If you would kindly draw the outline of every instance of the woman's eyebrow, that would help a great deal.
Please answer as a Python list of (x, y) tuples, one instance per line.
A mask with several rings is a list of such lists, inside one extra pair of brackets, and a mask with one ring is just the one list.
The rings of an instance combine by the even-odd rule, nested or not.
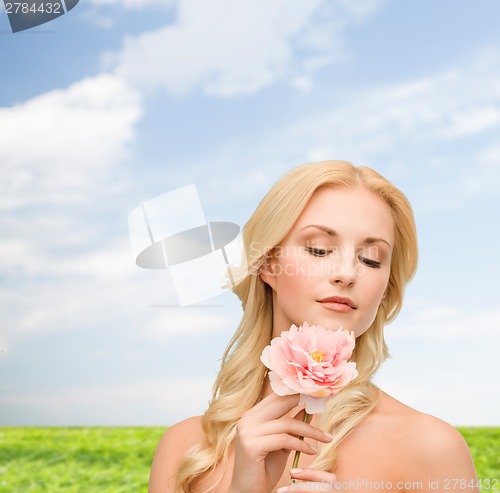
[(325, 226), (319, 225), (308, 225), (298, 230), (301, 231), (302, 231), (309, 228), (315, 228), (320, 230), (323, 232), (324, 232), (330, 236), (337, 236), (337, 232)]
[(361, 243), (369, 245), (375, 243), (382, 242), (386, 244), (391, 248), (392, 248), (391, 244), (386, 240), (382, 238), (372, 237), (367, 237), (369, 238), (365, 238), (365, 240)]
[[(311, 228), (319, 229), (321, 231), (325, 233), (329, 236), (338, 236), (338, 233), (334, 230), (325, 226), (321, 225), (308, 225), (298, 230), (301, 231)], [(381, 242), (386, 243), (392, 249), (392, 245), (388, 241), (382, 238), (376, 237), (367, 237), (362, 241), (362, 245), (363, 244), (369, 245), (374, 243)]]

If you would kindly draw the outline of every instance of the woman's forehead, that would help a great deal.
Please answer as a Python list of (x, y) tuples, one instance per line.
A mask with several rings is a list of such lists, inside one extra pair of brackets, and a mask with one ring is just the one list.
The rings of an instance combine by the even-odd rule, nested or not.
[(332, 236), (348, 234), (356, 236), (360, 235), (368, 237), (381, 237), (392, 245), (394, 227), (392, 214), (389, 205), (381, 198), (371, 191), (359, 186), (353, 187), (324, 186), (315, 191), (290, 232), (306, 231), (310, 233), (328, 235)]

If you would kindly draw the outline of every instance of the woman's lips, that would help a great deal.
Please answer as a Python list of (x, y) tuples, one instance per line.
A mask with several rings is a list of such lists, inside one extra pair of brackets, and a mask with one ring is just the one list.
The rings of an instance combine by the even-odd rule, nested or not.
[(325, 308), (335, 311), (340, 312), (349, 312), (356, 309), (357, 305), (353, 301), (348, 298), (340, 297), (334, 296), (336, 297), (330, 297), (323, 299), (319, 301)]

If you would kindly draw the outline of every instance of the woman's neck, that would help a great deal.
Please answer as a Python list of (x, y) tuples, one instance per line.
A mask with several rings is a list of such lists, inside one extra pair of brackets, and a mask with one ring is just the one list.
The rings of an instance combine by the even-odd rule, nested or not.
[(263, 382), (260, 400), (264, 399), (264, 398), (273, 393), (273, 392), (268, 375), (267, 371)]

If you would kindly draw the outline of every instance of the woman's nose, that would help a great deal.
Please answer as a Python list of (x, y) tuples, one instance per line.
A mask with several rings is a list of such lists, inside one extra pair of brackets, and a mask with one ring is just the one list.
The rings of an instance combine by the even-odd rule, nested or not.
[(330, 272), (329, 279), (331, 284), (340, 284), (347, 286), (354, 284), (357, 275), (354, 254), (344, 253), (335, 258), (330, 267)]

